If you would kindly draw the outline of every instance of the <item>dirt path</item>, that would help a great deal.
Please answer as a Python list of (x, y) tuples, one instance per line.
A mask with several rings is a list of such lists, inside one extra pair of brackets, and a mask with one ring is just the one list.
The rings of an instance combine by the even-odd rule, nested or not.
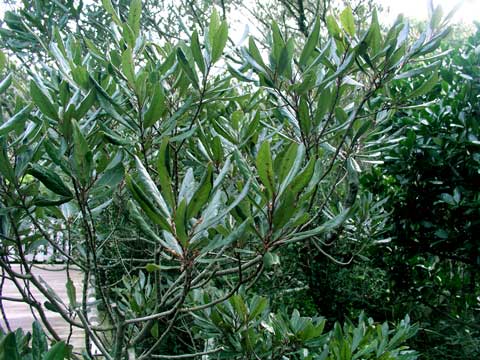
[[(41, 278), (58, 294), (65, 304), (69, 304), (65, 285), (67, 280), (67, 276), (64, 265), (39, 265), (32, 270), (36, 276)], [(31, 326), (34, 319), (29, 307), (25, 304), (21, 302), (3, 300), (6, 316), (12, 330), (14, 330), (20, 327), (27, 331), (31, 331)], [(46, 310), (46, 314), (50, 322), (61, 338), (73, 345), (76, 352), (81, 351), (84, 347), (84, 338), (82, 330), (73, 327), (73, 331), (70, 336), (71, 329), (58, 313)], [(80, 302), (82, 281), (82, 275), (80, 271), (70, 269), (70, 275), (76, 288), (77, 300)], [(20, 298), (20, 294), (12, 281), (6, 280), (3, 289), (3, 297)], [(32, 291), (38, 302), (44, 303), (47, 299), (34, 288)], [(0, 325), (6, 330), (5, 319), (0, 314)], [(19, 266), (14, 269), (19, 272)]]

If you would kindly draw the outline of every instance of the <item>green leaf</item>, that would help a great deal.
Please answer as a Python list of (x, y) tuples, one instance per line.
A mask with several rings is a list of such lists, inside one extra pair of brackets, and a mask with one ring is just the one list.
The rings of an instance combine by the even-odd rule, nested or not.
[(370, 26), (365, 40), (368, 45), (372, 50), (372, 56), (376, 56), (379, 51), (381, 47), (382, 37), (379, 24), (377, 11), (378, 10), (374, 9), (372, 15), (371, 25)]
[(13, 75), (14, 74), (10, 73), (0, 82), (0, 95), (4, 93), (10, 86), (12, 82)]
[(349, 6), (344, 9), (340, 15), (340, 20), (342, 24), (343, 27), (348, 34), (353, 37), (355, 36), (355, 24), (353, 14), (351, 9)]
[(428, 79), (421, 84), (418, 88), (413, 91), (408, 96), (409, 98), (413, 98), (421, 96), (427, 94), (438, 82), (438, 73), (436, 70), (433, 75)]
[(162, 229), (170, 231), (170, 226), (164, 215), (158, 209), (152, 202), (150, 198), (143, 191), (137, 183), (127, 174), (125, 177), (127, 186), (136, 201), (151, 220), (156, 224), (162, 227)]
[(302, 96), (300, 99), (298, 114), (299, 119), (298, 120), (300, 128), (303, 134), (307, 136), (310, 135), (311, 127), (312, 123), (309, 114), (309, 110), (307, 101), (305, 96)]
[(302, 51), (299, 62), (300, 66), (304, 66), (308, 63), (307, 62), (313, 53), (318, 43), (319, 37), (320, 26), (320, 22), (318, 18), (317, 19), (313, 29), (309, 36), (305, 45)]
[(139, 228), (145, 235), (151, 239), (161, 243), (162, 241), (158, 235), (156, 233), (147, 223), (135, 205), (132, 200), (129, 200), (127, 204), (127, 208), (132, 219)]
[(6, 66), (7, 62), (6, 56), (5, 56), (4, 52), (0, 50), (0, 73), (2, 73)]
[(169, 142), (168, 138), (164, 138), (160, 146), (157, 163), (158, 176), (161, 188), (164, 195), (167, 203), (172, 210), (175, 206), (175, 200), (171, 183), (169, 161), (170, 163), (169, 152)]
[(55, 120), (58, 120), (58, 114), (56, 108), (50, 100), (48, 95), (39, 86), (34, 80), (30, 80), (30, 94), (34, 102), (43, 114)]
[(31, 105), (26, 105), (26, 106), (13, 116), (6, 122), (1, 125), (0, 128), (0, 136), (3, 136), (7, 134), (14, 129), (23, 125), (27, 119), (27, 116), (30, 114), (32, 107)]
[(66, 345), (63, 341), (61, 341), (52, 346), (48, 352), (44, 355), (43, 360), (63, 360), (67, 357), (68, 353), (68, 349)]
[(272, 31), (272, 35), (273, 43), (272, 52), (270, 56), (274, 59), (274, 64), (279, 64), (282, 51), (282, 50), (285, 46), (285, 42), (284, 41), (277, 23), (273, 20), (271, 25)]
[(264, 265), (266, 269), (271, 269), (274, 265), (278, 265), (280, 264), (280, 260), (278, 255), (274, 253), (270, 252), (266, 252), (264, 255), (263, 259)]
[(107, 12), (111, 15), (113, 20), (117, 26), (122, 26), (122, 23), (115, 9), (114, 8), (112, 3), (111, 0), (102, 0), (103, 7), (104, 7)]
[(193, 57), (199, 68), (201, 72), (205, 75), (206, 70), (204, 58), (201, 49), (198, 35), (197, 31), (194, 31), (191, 38), (191, 49)]
[(223, 52), (223, 50), (227, 42), (228, 38), (228, 26), (226, 22), (227, 21), (222, 21), (222, 22), (219, 28), (215, 34), (214, 39), (212, 45), (212, 51), (211, 60), (212, 64), (219, 60)]
[(148, 108), (144, 115), (144, 127), (148, 128), (154, 125), (161, 117), (165, 111), (165, 95), (162, 86), (160, 82), (159, 82), (154, 85), (153, 95)]
[(177, 49), (177, 57), (179, 61), (181, 67), (183, 71), (196, 89), (199, 89), (198, 79), (196, 74), (190, 64), (183, 51), (179, 46)]
[(430, 28), (433, 30), (437, 29), (437, 28), (439, 25), (443, 16), (443, 10), (441, 6), (442, 5), (438, 5), (433, 12), (430, 21)]
[(142, 184), (147, 191), (146, 192), (155, 202), (158, 207), (161, 211), (163, 216), (169, 217), (169, 212), (168, 207), (166, 203), (156, 185), (151, 178), (148, 172), (140, 160), (136, 155), (135, 160), (136, 168), (139, 174), (139, 178)]
[(187, 203), (184, 197), (180, 202), (176, 210), (174, 218), (175, 223), (175, 227), (177, 238), (181, 244), (183, 248), (186, 248), (188, 244), (187, 229)]
[(229, 299), (230, 304), (232, 305), (241, 319), (245, 319), (246, 320), (248, 314), (248, 310), (246, 305), (241, 296), (242, 295), (236, 294)]
[(76, 120), (72, 119), (73, 136), (73, 140), (74, 146), (73, 151), (74, 169), (79, 179), (85, 184), (86, 184), (90, 177), (93, 165), (93, 156), (88, 144)]
[(68, 278), (66, 283), (67, 295), (71, 306), (74, 307), (76, 306), (76, 289), (71, 279), (69, 278)]
[(132, 0), (130, 4), (130, 8), (128, 16), (128, 23), (130, 27), (130, 28), (133, 32), (135, 39), (139, 36), (140, 28), (140, 23), (142, 8), (142, 1), (140, 0)]
[(214, 46), (216, 33), (220, 25), (220, 18), (215, 8), (214, 8), (211, 15), (209, 24), (208, 33), (208, 42), (211, 58), (212, 56), (212, 51)]
[(249, 46), (248, 51), (253, 60), (260, 66), (263, 71), (267, 68), (264, 62), (260, 52), (253, 38), (251, 36), (249, 39)]
[(161, 271), (161, 269), (160, 265), (152, 263), (150, 263), (145, 266), (146, 271), (149, 272)]
[(213, 168), (211, 164), (209, 164), (202, 180), (197, 190), (192, 197), (188, 204), (187, 215), (187, 219), (194, 217), (196, 217), (202, 208), (207, 202), (210, 196), (211, 191), (213, 186)]
[(274, 178), (273, 165), (270, 148), (270, 144), (268, 141), (264, 141), (261, 145), (258, 152), (256, 160), (256, 165), (260, 179), (267, 190), (270, 197), (275, 193), (275, 183)]
[(132, 54), (132, 50), (128, 47), (122, 54), (122, 71), (124, 75), (127, 79), (130, 86), (134, 87), (135, 83), (135, 73), (133, 59)]
[(276, 71), (279, 76), (283, 75), (285, 71), (290, 63), (291, 59), (290, 60), (289, 52), (286, 46), (284, 46), (281, 51), (278, 60), (276, 68)]
[(70, 190), (63, 182), (56, 172), (47, 168), (42, 167), (36, 164), (31, 164), (29, 169), (27, 172), (37, 179), (42, 182), (43, 185), (53, 192), (57, 194), (68, 198), (72, 198), (74, 196)]
[(18, 352), (16, 338), (15, 333), (11, 332), (4, 336), (3, 338), (0, 342), (0, 360), (21, 360), (20, 354)]
[(328, 15), (326, 19), (327, 26), (328, 32), (329, 30), (330, 35), (336, 39), (340, 39), (341, 37), (341, 30), (337, 23), (335, 19), (332, 15)]
[(43, 354), (48, 350), (48, 346), (45, 334), (39, 322), (35, 320), (32, 325), (32, 360), (42, 360)]

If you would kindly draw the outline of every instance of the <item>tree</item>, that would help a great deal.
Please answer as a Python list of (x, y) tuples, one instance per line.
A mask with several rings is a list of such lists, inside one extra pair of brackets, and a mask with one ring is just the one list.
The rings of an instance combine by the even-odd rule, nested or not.
[[(242, 297), (265, 272), (272, 274), (280, 263), (279, 249), (307, 243), (325, 253), (322, 240), (347, 226), (356, 209), (359, 170), (369, 155), (369, 140), (387, 114), (382, 104), (393, 102), (389, 90), (395, 78), (407, 77), (409, 63), (418, 73), (431, 71), (426, 55), (437, 47), (448, 31), (438, 17), (418, 40), (409, 41), (407, 23), (400, 17), (386, 35), (382, 33), (375, 11), (367, 30), (357, 30), (351, 8), (344, 8), (338, 24), (333, 16), (327, 17), (329, 37), (319, 45), (321, 21), (316, 21), (302, 49), (296, 50), (293, 37), (284, 37), (276, 22), (272, 22), (267, 62), (252, 38), (246, 47), (231, 53), (242, 67), (226, 61), (223, 53), (228, 41), (228, 25), (214, 9), (203, 32), (182, 33), (179, 40), (157, 41), (142, 29), (142, 2), (133, 0), (127, 10), (106, 0), (102, 3), (111, 20), (111, 30), (99, 45), (87, 37), (52, 28), (52, 36), (41, 42), (46, 61), (35, 69), (28, 69), (17, 80), (14, 63), (1, 64), (4, 75), (1, 88), (7, 99), (0, 131), (2, 149), (0, 153), (2, 241), (1, 269), (16, 285), (20, 294), (39, 314), (49, 336), (57, 342), (61, 337), (50, 327), (43, 309), (56, 310), (67, 323), (85, 330), (87, 357), (93, 342), (107, 359), (123, 359), (128, 352), (140, 359), (173, 357), (164, 347), (174, 337), (179, 340), (176, 351), (187, 354), (209, 345), (207, 338), (193, 336), (190, 326), (203, 310), (213, 313), (230, 300), (237, 312), (247, 306)], [(32, 263), (26, 256), (42, 243), (54, 248), (69, 267), (76, 267), (84, 273), (83, 289), (76, 289), (70, 278), (66, 284), (70, 303), (64, 304), (50, 287), (32, 273)], [(356, 331), (352, 324), (334, 328), (337, 344), (320, 342), (310, 351), (339, 359), (340, 343), (352, 333), (356, 336), (373, 336), (362, 318)], [(399, 348), (397, 340), (409, 337), (412, 331), (406, 320), (386, 348), (383, 344), (371, 355), (373, 359), (393, 350), (392, 356), (415, 356)], [(99, 307), (105, 319), (97, 325), (88, 318), (87, 289), (95, 286)], [(291, 323), (299, 332), (304, 325), (317, 341), (322, 331), (317, 320), (300, 319), (294, 312)], [(30, 290), (34, 286), (49, 299), (46, 304), (37, 303)], [(299, 357), (307, 337), (300, 337), (294, 351)], [(387, 324), (378, 328), (385, 343), (390, 333)], [(20, 262), (22, 273), (12, 268), (12, 262)], [(251, 351), (247, 340), (239, 354)], [(271, 349), (263, 358), (274, 358), (278, 355)], [(77, 290), (82, 294), (80, 303), (76, 299)]]

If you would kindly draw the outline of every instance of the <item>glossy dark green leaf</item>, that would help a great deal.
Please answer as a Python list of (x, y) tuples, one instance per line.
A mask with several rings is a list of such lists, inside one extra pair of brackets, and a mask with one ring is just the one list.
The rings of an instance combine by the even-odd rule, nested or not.
[(73, 195), (69, 188), (65, 185), (61, 178), (58, 176), (56, 172), (48, 168), (43, 167), (36, 164), (31, 164), (27, 172), (40, 181), (45, 185), (48, 189), (57, 194), (72, 199)]
[(169, 161), (170, 163), (169, 150), (169, 142), (168, 138), (164, 138), (160, 146), (158, 154), (157, 166), (159, 182), (166, 201), (171, 210), (175, 207), (175, 200), (172, 187), (170, 173), (170, 168)]
[(256, 165), (259, 177), (263, 184), (267, 190), (269, 197), (275, 193), (275, 184), (273, 166), (272, 158), (270, 148), (270, 144), (268, 141), (264, 141), (261, 145), (258, 152), (256, 160)]
[(47, 351), (48, 347), (47, 340), (44, 332), (39, 322), (35, 320), (32, 325), (32, 360), (42, 360), (43, 354)]
[(319, 38), (320, 26), (320, 21), (318, 18), (315, 22), (315, 23), (314, 27), (307, 40), (300, 56), (299, 64), (302, 66), (305, 66), (310, 58), (314, 52), (316, 46), (317, 46)]
[(23, 125), (27, 119), (29, 114), (30, 114), (32, 107), (31, 105), (27, 105), (18, 112), (7, 121), (0, 126), (0, 136), (3, 136), (7, 134), (11, 131)]
[(191, 48), (192, 54), (197, 65), (202, 73), (203, 74), (205, 75), (206, 71), (205, 62), (201, 49), (200, 45), (199, 38), (197, 31), (194, 31), (191, 38)]
[(152, 126), (161, 118), (165, 111), (165, 96), (162, 85), (158, 83), (154, 85), (153, 95), (150, 104), (147, 110), (144, 115), (144, 125), (147, 129)]
[(201, 182), (198, 188), (192, 197), (188, 204), (187, 213), (187, 219), (197, 216), (200, 211), (207, 202), (210, 196), (211, 191), (213, 186), (213, 168), (211, 164), (209, 164)]
[(153, 222), (160, 226), (165, 230), (170, 230), (170, 226), (165, 216), (160, 209), (154, 205), (150, 197), (146, 195), (139, 185), (127, 174), (125, 178), (127, 186), (131, 193), (133, 197), (142, 209)]
[(17, 348), (17, 343), (15, 333), (11, 332), (4, 336), (2, 340), (1, 338), (0, 345), (0, 360), (21, 360), (21, 358)]
[(53, 104), (49, 97), (44, 90), (40, 88), (38, 84), (34, 80), (30, 80), (30, 94), (34, 102), (43, 114), (55, 120), (58, 120), (58, 113), (57, 109)]
[(93, 165), (93, 155), (91, 151), (87, 141), (84, 136), (78, 124), (75, 120), (72, 120), (74, 149), (73, 150), (73, 163), (75, 171), (79, 179), (81, 179), (84, 184), (86, 184), (90, 178)]
[(177, 48), (177, 57), (183, 71), (191, 82), (193, 86), (197, 89), (199, 88), (198, 80), (197, 76), (185, 55), (185, 54), (181, 48), (179, 48), (181, 47)]
[(186, 248), (188, 244), (187, 227), (187, 203), (184, 197), (180, 202), (176, 210), (174, 218), (177, 238), (183, 247)]
[(51, 347), (49, 351), (44, 355), (43, 360), (63, 360), (67, 357), (68, 353), (68, 349), (65, 343), (63, 341), (57, 343)]

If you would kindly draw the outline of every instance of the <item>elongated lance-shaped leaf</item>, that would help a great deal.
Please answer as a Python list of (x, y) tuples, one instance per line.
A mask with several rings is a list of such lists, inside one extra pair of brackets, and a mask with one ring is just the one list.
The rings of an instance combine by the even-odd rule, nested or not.
[(257, 155), (256, 161), (256, 165), (260, 179), (267, 190), (269, 196), (271, 197), (275, 192), (275, 183), (274, 176), (273, 165), (270, 148), (270, 144), (268, 141), (264, 141), (261, 145)]
[(177, 237), (181, 244), (184, 249), (188, 246), (188, 234), (187, 236), (188, 230), (187, 207), (187, 203), (185, 198), (183, 198), (177, 207), (174, 218), (175, 224), (175, 230)]
[(321, 225), (313, 229), (306, 231), (297, 233), (288, 239), (288, 242), (292, 242), (301, 240), (322, 234), (333, 230), (337, 228), (346, 221), (352, 212), (352, 208), (348, 208), (343, 210), (340, 214), (333, 218), (327, 221)]
[[(299, 144), (297, 148), (296, 156), (294, 161), (290, 168), (290, 170), (281, 184), (278, 192), (278, 196), (281, 196), (291, 183), (293, 179), (294, 179), (301, 167), (305, 156), (305, 148), (303, 144)], [(290, 191), (290, 188), (289, 190), (286, 191)]]
[(71, 308), (76, 306), (76, 289), (71, 278), (68, 278), (66, 284), (67, 294)]
[(132, 219), (137, 225), (142, 232), (149, 238), (159, 243), (164, 247), (169, 248), (169, 246), (150, 226), (145, 220), (141, 214), (137, 207), (130, 199), (127, 204), (127, 208)]
[(135, 38), (135, 39), (139, 36), (140, 28), (140, 23), (142, 8), (142, 1), (140, 0), (132, 0), (130, 4), (130, 7), (128, 17), (128, 23), (132, 31)]
[(154, 125), (161, 117), (165, 111), (165, 95), (161, 83), (157, 83), (154, 88), (152, 97), (148, 108), (144, 115), (144, 127), (148, 128)]
[(421, 96), (429, 92), (438, 82), (438, 73), (436, 70), (433, 75), (425, 81), (421, 85), (408, 95), (409, 98), (412, 98)]
[(344, 29), (349, 35), (353, 37), (355, 34), (355, 26), (354, 19), (352, 11), (350, 7), (346, 7), (342, 12), (340, 15), (340, 20)]
[(167, 203), (171, 209), (175, 209), (175, 198), (173, 192), (171, 181), (170, 172), (169, 142), (169, 138), (164, 138), (160, 146), (158, 154), (157, 166), (158, 176), (162, 192)]
[(307, 62), (311, 56), (314, 52), (315, 48), (318, 45), (320, 26), (320, 22), (318, 18), (315, 22), (315, 23), (314, 27), (307, 40), (300, 56), (300, 58), (299, 62), (300, 66), (304, 66), (308, 63)]
[(206, 69), (205, 62), (201, 49), (200, 45), (199, 38), (197, 31), (194, 31), (191, 38), (191, 48), (192, 54), (196, 63), (203, 75), (205, 75)]
[(14, 74), (10, 73), (0, 82), (0, 95), (4, 93), (10, 86), (12, 82), (13, 75)]
[(93, 165), (93, 157), (92, 152), (89, 147), (88, 143), (81, 130), (76, 120), (72, 119), (73, 137), (74, 146), (73, 153), (74, 167), (76, 174), (81, 181), (86, 184), (90, 177)]
[(48, 96), (44, 91), (44, 90), (40, 88), (34, 80), (30, 80), (30, 94), (34, 102), (43, 114), (55, 120), (58, 120), (58, 111), (57, 109), (50, 100)]
[(158, 188), (151, 178), (146, 169), (143, 165), (139, 158), (135, 155), (135, 160), (136, 168), (139, 173), (139, 179), (147, 191), (147, 194), (152, 197), (155, 202), (158, 206), (165, 217), (170, 217), (170, 213), (167, 205), (165, 201)]
[(183, 71), (196, 89), (199, 89), (198, 79), (196, 74), (185, 55), (185, 54), (181, 48), (179, 48), (181, 47), (177, 48), (177, 57)]
[(233, 202), (225, 209), (218, 215), (211, 218), (203, 222), (196, 228), (196, 232), (194, 237), (191, 238), (192, 243), (196, 236), (198, 236), (202, 231), (211, 227), (221, 222), (248, 194), (250, 188), (251, 180), (249, 179), (245, 185), (241, 192)]
[(32, 360), (42, 360), (43, 354), (48, 350), (48, 346), (45, 334), (41, 326), (38, 321), (34, 321), (32, 325)]
[(127, 174), (125, 178), (127, 186), (135, 200), (139, 204), (142, 209), (152, 221), (166, 230), (171, 231), (170, 225), (164, 215), (159, 209), (143, 191), (137, 183)]
[(7, 121), (0, 126), (0, 136), (3, 136), (7, 134), (14, 129), (18, 127), (23, 125), (27, 119), (29, 114), (30, 114), (32, 107), (31, 105), (27, 105), (24, 107)]
[(226, 22), (227, 21), (222, 21), (222, 22), (220, 26), (216, 32), (214, 38), (212, 45), (212, 51), (211, 60), (212, 64), (219, 60), (222, 54), (228, 39), (228, 26)]
[(36, 164), (31, 164), (28, 173), (40, 181), (47, 188), (53, 192), (59, 195), (69, 198), (73, 197), (71, 190), (67, 187), (57, 173), (50, 169), (40, 166)]
[(187, 213), (187, 219), (194, 217), (196, 217), (202, 208), (207, 202), (210, 196), (213, 185), (213, 168), (211, 164), (209, 164), (202, 180), (198, 188), (192, 197), (188, 204)]

